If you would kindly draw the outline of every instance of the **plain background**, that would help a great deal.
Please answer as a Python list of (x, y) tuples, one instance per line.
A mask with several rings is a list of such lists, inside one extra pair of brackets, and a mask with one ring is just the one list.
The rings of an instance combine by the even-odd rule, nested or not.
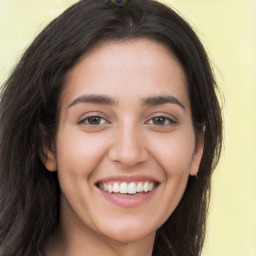
[[(225, 144), (221, 160), (213, 176), (213, 186), (209, 217), (207, 238), (202, 256), (256, 256), (256, 0), (161, 0), (174, 8), (184, 17), (188, 20), (200, 37), (211, 59), (218, 83), (225, 98), (223, 108), (225, 127)], [(0, 0), (0, 84), (2, 84), (25, 49), (46, 24), (77, 0)]]

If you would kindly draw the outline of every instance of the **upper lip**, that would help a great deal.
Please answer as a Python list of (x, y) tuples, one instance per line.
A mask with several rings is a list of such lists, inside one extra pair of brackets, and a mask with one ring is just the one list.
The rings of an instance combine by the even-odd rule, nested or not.
[(107, 182), (114, 181), (127, 182), (138, 181), (136, 182), (142, 181), (146, 181), (159, 183), (159, 182), (156, 178), (149, 176), (144, 176), (140, 175), (132, 176), (116, 175), (118, 176), (111, 176), (104, 178), (101, 179), (96, 181), (96, 184)]

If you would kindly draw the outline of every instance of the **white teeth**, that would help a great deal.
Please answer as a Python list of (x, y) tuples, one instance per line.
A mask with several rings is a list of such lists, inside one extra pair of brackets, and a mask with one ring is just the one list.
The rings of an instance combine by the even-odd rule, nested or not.
[(114, 193), (118, 193), (119, 191), (119, 184), (118, 183), (114, 183), (113, 186), (113, 191)]
[(148, 191), (152, 191), (154, 187), (154, 183), (152, 182), (148, 184), (150, 185), (149, 186)]
[(156, 185), (156, 183), (154, 182), (150, 182), (146, 181), (148, 182), (138, 182), (136, 186), (136, 182), (131, 182), (129, 183), (125, 182), (117, 183), (119, 182), (109, 183), (99, 183), (99, 188), (109, 193), (114, 193), (129, 194), (133, 195), (137, 193), (148, 192), (152, 191)]
[(144, 192), (148, 192), (149, 188), (149, 184), (150, 183), (146, 182), (143, 187)]
[(139, 192), (143, 192), (143, 186), (142, 182), (139, 182), (137, 185), (136, 191)]
[(127, 190), (128, 194), (136, 194), (136, 186), (135, 182), (131, 182), (130, 184), (129, 182), (128, 189)]
[(108, 184), (108, 192), (111, 193), (113, 192), (112, 185), (110, 184)]
[(105, 182), (103, 185), (103, 189), (104, 191), (108, 191), (108, 186)]
[(122, 182), (120, 185), (120, 193), (125, 194), (127, 193), (127, 183), (126, 182)]

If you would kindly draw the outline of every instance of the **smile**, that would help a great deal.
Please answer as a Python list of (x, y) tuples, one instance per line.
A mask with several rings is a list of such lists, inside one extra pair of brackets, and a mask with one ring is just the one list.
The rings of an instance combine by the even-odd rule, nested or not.
[(157, 184), (156, 182), (149, 181), (137, 182), (134, 181), (130, 182), (101, 182), (97, 184), (100, 189), (106, 192), (111, 193), (126, 195), (135, 195), (139, 193), (146, 193), (151, 191), (155, 188)]

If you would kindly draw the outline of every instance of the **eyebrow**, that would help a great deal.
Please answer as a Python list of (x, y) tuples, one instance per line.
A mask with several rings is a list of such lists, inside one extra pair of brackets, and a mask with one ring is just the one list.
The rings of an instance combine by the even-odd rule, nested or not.
[(186, 111), (186, 110), (185, 106), (181, 103), (182, 102), (175, 97), (170, 95), (161, 95), (163, 96), (159, 96), (149, 97), (142, 100), (142, 105), (149, 105), (154, 106), (168, 103), (175, 104), (176, 104)]
[(69, 104), (68, 108), (70, 108), (75, 105), (81, 103), (93, 103), (97, 104), (108, 105), (112, 106), (117, 104), (117, 101), (114, 99), (108, 96), (104, 95), (95, 95), (91, 94), (93, 95), (83, 95), (79, 97), (74, 100)]
[[(79, 97), (74, 100), (69, 104), (68, 108), (70, 108), (75, 105), (81, 103), (93, 103), (97, 104), (113, 106), (118, 104), (118, 102), (113, 98), (109, 96), (105, 95), (96, 95), (93, 94), (89, 95), (83, 95)], [(184, 105), (176, 97), (169, 95), (164, 95), (160, 96), (156, 96), (144, 98), (141, 102), (142, 106), (149, 106), (147, 105), (153, 106), (170, 103), (175, 104), (179, 106), (186, 111), (186, 109)]]

